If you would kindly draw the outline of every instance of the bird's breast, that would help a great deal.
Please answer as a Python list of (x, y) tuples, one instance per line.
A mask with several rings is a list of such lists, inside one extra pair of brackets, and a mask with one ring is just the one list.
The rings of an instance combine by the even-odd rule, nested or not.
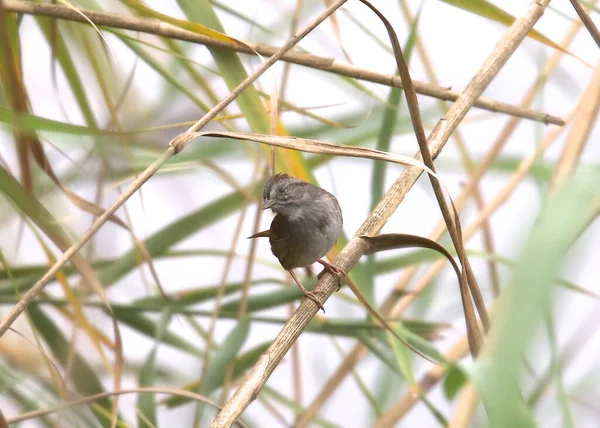
[(339, 236), (342, 227), (341, 218), (327, 218), (316, 216), (302, 217), (292, 222), (278, 214), (274, 219), (271, 228), (272, 234), (270, 241), (272, 253), (277, 257), (284, 268), (288, 270), (299, 267), (307, 267), (323, 256), (333, 247)]

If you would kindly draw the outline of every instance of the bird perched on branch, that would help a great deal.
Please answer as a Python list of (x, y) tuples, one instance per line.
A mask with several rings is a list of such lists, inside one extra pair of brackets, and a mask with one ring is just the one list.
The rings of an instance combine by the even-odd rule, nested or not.
[(339, 277), (341, 287), (341, 280), (346, 274), (342, 269), (321, 259), (335, 244), (342, 230), (343, 222), (342, 213), (337, 199), (330, 193), (305, 181), (282, 174), (276, 174), (268, 180), (263, 192), (263, 204), (262, 209), (270, 209), (276, 214), (268, 230), (254, 234), (248, 238), (268, 237), (273, 255), (277, 257), (282, 267), (288, 271), (304, 295), (313, 301), (324, 311), (323, 306), (316, 297), (315, 293), (306, 289), (300, 282), (293, 271), (294, 268), (307, 267), (316, 262), (322, 264), (326, 270)]

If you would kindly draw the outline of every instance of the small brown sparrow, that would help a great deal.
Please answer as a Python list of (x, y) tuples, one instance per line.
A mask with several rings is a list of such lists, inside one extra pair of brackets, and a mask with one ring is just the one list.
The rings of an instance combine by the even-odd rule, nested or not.
[(338, 202), (334, 196), (328, 192), (311, 184), (284, 174), (277, 174), (269, 179), (263, 191), (263, 204), (262, 209), (270, 209), (276, 214), (268, 230), (254, 234), (248, 238), (268, 237), (273, 255), (277, 257), (284, 269), (288, 271), (300, 289), (306, 297), (312, 300), (324, 311), (322, 304), (318, 301), (314, 292), (306, 289), (300, 282), (293, 271), (294, 268), (307, 267), (316, 262), (322, 264), (325, 269), (319, 276), (326, 270), (339, 277), (341, 286), (341, 280), (346, 274), (342, 269), (321, 259), (335, 244), (342, 230), (343, 222), (342, 213)]

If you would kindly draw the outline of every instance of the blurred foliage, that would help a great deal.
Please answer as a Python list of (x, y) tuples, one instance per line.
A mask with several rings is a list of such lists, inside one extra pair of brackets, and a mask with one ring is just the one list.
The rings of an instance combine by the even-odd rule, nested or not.
[[(249, 143), (206, 138), (195, 142), (167, 162), (117, 214), (126, 227), (104, 226), (80, 252), (109, 294), (113, 315), (90, 289), (74, 266), (67, 264), (0, 342), (1, 408), (8, 421), (16, 415), (111, 390), (115, 344), (107, 329), (112, 315), (123, 332), (127, 386), (180, 388), (198, 393), (222, 405), (288, 319), (290, 306), (302, 295), (268, 253), (252, 255), (245, 240), (256, 217), (255, 206), (270, 164), (271, 149)], [(596, 301), (599, 292), (567, 278), (562, 266), (579, 267), (570, 257), (574, 243), (591, 229), (599, 208), (598, 172), (593, 162), (583, 156), (586, 171), (561, 184), (553, 180), (558, 159), (543, 157), (544, 143), (532, 136), (519, 153), (496, 153), (486, 165), (483, 138), (467, 139), (475, 167), (483, 165), (482, 178), (506, 184), (501, 192), (460, 208), (466, 240), (478, 230), (469, 224), (490, 207), (490, 215), (508, 198), (528, 185), (517, 185), (522, 177), (536, 179), (540, 211), (527, 216), (516, 208), (514, 230), (493, 230), (504, 251), (467, 243), (484, 289), (490, 280), (483, 261), (501, 267), (501, 298), (485, 293), (495, 316), (489, 344), (480, 360), (470, 363), (439, 338), (458, 339), (464, 325), (455, 277), (438, 274), (444, 261), (427, 249), (362, 259), (350, 275), (363, 292), (410, 341), (446, 363), (434, 369), (408, 351), (366, 313), (353, 295), (343, 288), (327, 303), (328, 317), (318, 316), (309, 323), (297, 346), (312, 357), (283, 360), (293, 367), (293, 383), (281, 367), (257, 398), (261, 407), (245, 413), (244, 424), (259, 427), (265, 419), (288, 426), (308, 411), (300, 391), (280, 385), (316, 383), (321, 389), (341, 360), (319, 361), (327, 350), (345, 361), (363, 351), (378, 375), (372, 382), (355, 363), (341, 377), (352, 374), (362, 400), (363, 421), (381, 422), (396, 405), (404, 408), (400, 421), (413, 405), (427, 409), (423, 424), (445, 425), (466, 407), (453, 407), (471, 381), (476, 386), (486, 413), (482, 425), (534, 427), (559, 418), (565, 426), (576, 426), (589, 412), (574, 402), (592, 388), (562, 370), (583, 346), (565, 347), (559, 338), (570, 314), (559, 314), (555, 296)], [(4, 313), (13, 307), (69, 246), (86, 232), (91, 220), (164, 152), (170, 140), (191, 125), (252, 73), (264, 58), (109, 26), (96, 27), (49, 17), (7, 13), (0, 5), (0, 302)], [(283, 74), (278, 67), (247, 89), (208, 125), (207, 129), (287, 135), (412, 154), (417, 150), (401, 90), (293, 65), (282, 94)], [(158, 2), (78, 0), (68, 6), (153, 19), (235, 46), (242, 37), (279, 47), (289, 37), (293, 21), (308, 22), (327, 2), (289, 2), (263, 2), (260, 8), (271, 8), (277, 19), (231, 2), (179, 0), (166, 7)], [(276, 149), (276, 169), (350, 195), (345, 209), (366, 215), (375, 206), (400, 169), (378, 162), (360, 161), (371, 173), (346, 179), (356, 164), (320, 155)], [(210, 420), (215, 410), (187, 397), (140, 393), (136, 399), (121, 399), (118, 426), (157, 427)], [(356, 34), (391, 62), (392, 54), (385, 39), (357, 16), (367, 8), (346, 8), (321, 25), (318, 36), (296, 50), (317, 54), (363, 49), (353, 45)], [(35, 418), (40, 426), (109, 426), (113, 399), (108, 396)], [(422, 66), (428, 61), (420, 19), (407, 16), (404, 0), (380, 6), (387, 13), (403, 13), (405, 20), (395, 22), (408, 58)], [(512, 23), (515, 18), (497, 4), (443, 0), (473, 19), (485, 18), (491, 28)], [(463, 159), (443, 152), (436, 165), (442, 176), (469, 184), (473, 177)], [(529, 36), (551, 52), (572, 52), (557, 41), (561, 35), (532, 31)], [(537, 95), (554, 81), (575, 81), (562, 64), (534, 85)], [(340, 427), (339, 407), (310, 418), (314, 427)], [(422, 96), (423, 124), (430, 130), (444, 113)], [(352, 180), (368, 182), (371, 193), (357, 200)], [(496, 114), (467, 116), (468, 126), (483, 125)], [(320, 398), (319, 407), (348, 386), (342, 382)], [(568, 87), (570, 100), (585, 92), (586, 81)], [(355, 232), (347, 227), (334, 252), (338, 252)], [(311, 93), (312, 106), (293, 98), (296, 93)], [(309, 289), (316, 283), (314, 275), (303, 271), (302, 280)], [(572, 15), (553, 9), (547, 13), (563, 20)], [(427, 394), (440, 381), (444, 396)], [(546, 326), (547, 339), (535, 338), (539, 326)], [(243, 278), (250, 259), (257, 273)], [(555, 102), (546, 98), (536, 106), (551, 109)], [(441, 369), (434, 377), (420, 377), (428, 370)], [(594, 366), (580, 380), (598, 375)], [(216, 321), (216, 334), (209, 333), (211, 319)], [(418, 285), (411, 289), (410, 267)], [(336, 96), (323, 96), (326, 84)], [(548, 358), (536, 358), (536, 353), (547, 350)], [(442, 5), (430, 1), (429, 13)], [(382, 290), (391, 290), (382, 305)], [(536, 146), (534, 162), (526, 162)], [(592, 333), (579, 339), (586, 344)]]

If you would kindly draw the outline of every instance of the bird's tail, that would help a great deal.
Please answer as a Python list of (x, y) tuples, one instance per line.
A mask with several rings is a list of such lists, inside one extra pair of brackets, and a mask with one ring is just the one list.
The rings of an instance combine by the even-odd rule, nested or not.
[(262, 237), (270, 237), (271, 231), (269, 230), (265, 230), (252, 235), (246, 239), (252, 239)]

